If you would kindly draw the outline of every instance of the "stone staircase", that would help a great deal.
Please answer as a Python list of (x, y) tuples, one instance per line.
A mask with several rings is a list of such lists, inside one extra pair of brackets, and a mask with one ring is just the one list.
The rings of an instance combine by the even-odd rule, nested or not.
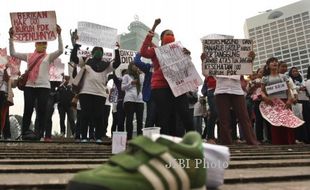
[[(90, 143), (56, 142), (47, 143), (39, 142), (6, 142), (2, 141), (0, 144), (0, 189), (30, 189), (34, 190), (45, 189), (65, 189), (67, 183), (76, 172), (93, 168), (107, 161), (111, 154), (111, 144), (101, 145)], [(306, 190), (310, 189), (310, 145), (290, 145), (283, 146), (263, 145), (259, 147), (255, 147), (243, 145), (230, 146), (231, 160), (228, 168), (225, 173), (225, 184), (218, 189), (223, 190), (262, 190), (267, 189), (278, 190)]]

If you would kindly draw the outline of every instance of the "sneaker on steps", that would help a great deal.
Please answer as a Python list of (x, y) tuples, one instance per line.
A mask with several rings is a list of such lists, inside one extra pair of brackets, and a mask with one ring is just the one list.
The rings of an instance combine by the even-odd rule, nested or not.
[(40, 139), (40, 137), (34, 132), (30, 130), (27, 131), (22, 134), (22, 140), (39, 141)]
[(70, 190), (126, 190), (130, 189), (145, 190), (187, 190), (191, 189), (202, 190), (206, 190), (206, 168), (204, 167), (202, 143), (200, 135), (195, 132), (188, 132), (180, 143), (175, 143), (169, 140), (162, 138), (158, 138), (155, 142), (148, 138), (143, 136), (139, 136), (130, 141), (126, 151), (117, 155), (111, 157), (108, 162), (95, 169), (78, 173), (69, 182), (67, 189)]

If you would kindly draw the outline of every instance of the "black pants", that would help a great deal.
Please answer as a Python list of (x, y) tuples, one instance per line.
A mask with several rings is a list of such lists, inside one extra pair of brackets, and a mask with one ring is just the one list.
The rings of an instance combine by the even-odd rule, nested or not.
[(104, 109), (106, 99), (105, 97), (88, 94), (80, 94), (79, 97), (81, 108), (81, 129), (82, 139), (87, 139), (87, 133), (88, 125), (91, 124), (95, 129), (95, 133), (96, 139), (101, 139), (106, 132), (105, 133), (103, 127), (104, 119), (103, 121)]
[[(9, 116), (9, 108), (4, 108), (9, 105), (7, 105), (7, 96), (5, 92), (1, 91), (0, 92), (0, 124), (4, 123), (3, 122), (2, 119), (4, 119), (5, 120), (4, 127), (2, 130), (0, 125), (0, 134), (2, 134), (3, 138), (6, 139), (12, 138), (11, 137), (10, 125)], [(6, 115), (5, 116), (1, 115), (3, 114), (3, 109), (7, 109)]]
[(183, 125), (187, 132), (190, 131), (194, 130), (192, 117), (189, 112), (189, 105), (187, 96), (184, 94), (177, 97), (174, 97), (174, 96), (170, 88), (165, 88), (163, 89), (153, 89), (152, 92), (152, 97), (153, 97), (157, 107), (156, 107), (158, 115), (158, 121), (159, 125), (161, 128), (161, 133), (170, 135), (175, 136), (177, 133), (175, 129), (176, 129), (175, 122), (176, 124), (175, 113), (176, 115), (177, 113), (180, 118)]
[(111, 107), (110, 105), (106, 105), (104, 106), (103, 121), (103, 137), (106, 136), (108, 126), (109, 122), (109, 118)]
[(50, 89), (46, 88), (39, 88), (25, 87), (24, 92), (24, 108), (23, 119), (22, 130), (22, 134), (29, 130), (29, 127), (31, 123), (31, 119), (35, 105), (36, 100), (37, 102), (37, 106), (38, 112), (36, 113), (38, 118), (38, 128), (35, 132), (39, 135), (41, 135), (43, 130), (45, 129), (46, 121), (46, 117), (47, 97), (48, 99)]
[(124, 131), (124, 128), (125, 116), (126, 118), (124, 108), (123, 101), (119, 101), (117, 104), (117, 121), (118, 119), (117, 124), (117, 131)]
[(142, 133), (143, 121), (143, 117), (144, 103), (132, 102), (125, 102), (124, 104), (124, 108), (126, 116), (126, 123), (127, 139), (132, 139), (133, 127), (133, 122), (134, 112), (136, 115), (137, 131), (137, 135), (143, 134)]
[(74, 135), (75, 131), (75, 127), (74, 116), (73, 111), (70, 105), (63, 105), (59, 103), (58, 105), (58, 109), (60, 118), (60, 123), (61, 133), (64, 134), (66, 133), (65, 120), (66, 115), (67, 115), (67, 119), (69, 124), (72, 135)]
[(157, 126), (158, 124), (158, 122), (156, 110), (156, 106), (155, 102), (151, 96), (150, 101), (146, 102), (147, 108), (146, 119), (145, 123), (145, 127), (153, 127), (154, 125)]

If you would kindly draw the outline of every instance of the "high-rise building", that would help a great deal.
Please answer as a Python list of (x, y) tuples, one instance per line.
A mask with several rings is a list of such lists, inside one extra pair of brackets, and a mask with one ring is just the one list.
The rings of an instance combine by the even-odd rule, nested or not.
[(263, 13), (253, 17), (246, 19), (244, 27), (246, 37), (254, 40), (254, 49), (256, 56), (253, 69), (256, 70), (264, 65), (267, 59), (271, 57), (275, 57), (287, 63), (289, 67), (293, 66), (297, 67), (301, 74), (305, 77), (309, 65), (310, 67), (310, 21), (309, 17), (310, 7), (310, 0), (304, 0), (273, 10), (268, 10)]

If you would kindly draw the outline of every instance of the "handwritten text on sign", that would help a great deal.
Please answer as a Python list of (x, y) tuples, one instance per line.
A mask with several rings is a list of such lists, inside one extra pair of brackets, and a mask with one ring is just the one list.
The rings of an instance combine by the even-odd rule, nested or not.
[(78, 37), (79, 35), (78, 43), (95, 46), (103, 47), (107, 48), (114, 49), (117, 37), (117, 29), (112, 28), (93, 23), (87, 22), (78, 22)]
[(131, 50), (126, 50), (122, 49), (121, 48), (120, 53), (121, 64), (128, 64), (133, 61), (136, 54), (136, 52)]
[(48, 41), (50, 41), (55, 40), (57, 36), (56, 28), (56, 15), (55, 11), (45, 11), (41, 12), (20, 12), (10, 13), (11, 21), (13, 28), (14, 34), (13, 38), (15, 41), (22, 42)]
[(253, 68), (252, 62), (248, 57), (249, 52), (252, 51), (252, 44), (253, 44), (252, 40), (246, 39), (218, 39), (214, 40), (203, 40), (203, 51), (206, 55), (206, 59), (203, 65), (204, 72), (210, 75), (233, 75), (252, 74), (252, 66)]
[(168, 83), (175, 97), (179, 96), (189, 91), (197, 90), (195, 89), (202, 84), (202, 80), (199, 75), (195, 68), (195, 67), (191, 61), (191, 57), (189, 55), (185, 55), (183, 51), (183, 45), (179, 42), (174, 42), (157, 48), (155, 49), (156, 55), (159, 61), (160, 66), (164, 76)]
[(269, 95), (277, 92), (286, 91), (288, 88), (286, 82), (280, 82), (282, 83), (278, 83), (271, 85), (269, 85), (265, 87), (266, 89), (267, 94)]

